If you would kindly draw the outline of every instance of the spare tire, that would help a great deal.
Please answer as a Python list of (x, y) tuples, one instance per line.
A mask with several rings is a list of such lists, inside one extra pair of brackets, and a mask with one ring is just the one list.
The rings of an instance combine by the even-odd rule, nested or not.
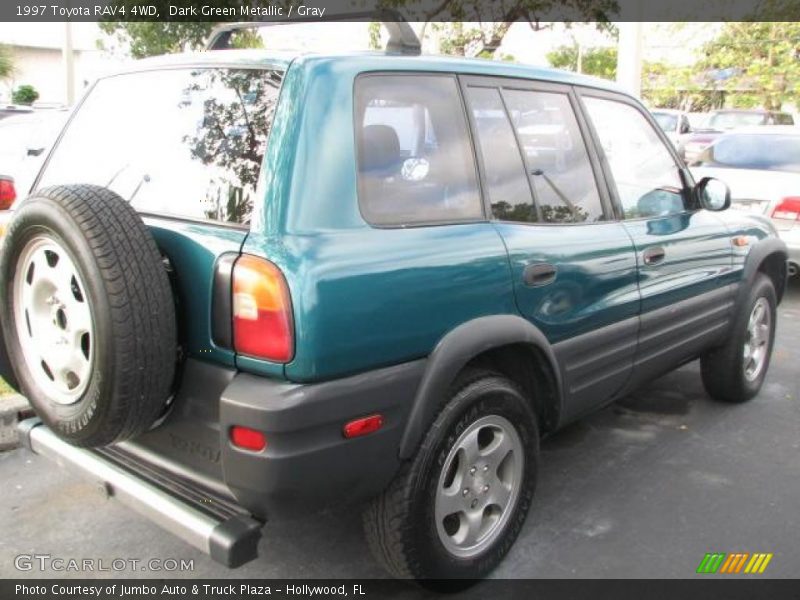
[(147, 430), (159, 415), (168, 397), (175, 371), (176, 351), (176, 318), (169, 280), (154, 239), (134, 209), (114, 192), (93, 185), (70, 185), (41, 189), (21, 204), (9, 226), (0, 253), (0, 320), (9, 358), (21, 390), (45, 424), (63, 439), (77, 446), (98, 447), (128, 439)]

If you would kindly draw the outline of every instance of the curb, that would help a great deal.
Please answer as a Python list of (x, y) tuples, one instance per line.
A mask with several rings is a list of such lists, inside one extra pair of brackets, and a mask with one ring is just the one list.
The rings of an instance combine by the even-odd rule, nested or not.
[(8, 395), (0, 397), (0, 452), (10, 450), (17, 447), (19, 443), (16, 427), (19, 420), (20, 413), (29, 413), (31, 409), (29, 404), (25, 398), (19, 395)]

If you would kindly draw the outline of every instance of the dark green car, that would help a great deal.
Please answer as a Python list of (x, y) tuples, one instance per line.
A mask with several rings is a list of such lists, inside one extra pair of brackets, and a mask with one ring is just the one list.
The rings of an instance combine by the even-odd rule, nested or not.
[(743, 402), (758, 394), (768, 368), (787, 268), (787, 251), (768, 221), (726, 210), (731, 199), (723, 183), (710, 179), (695, 183), (646, 109), (607, 81), (499, 62), (421, 56), (407, 27), (394, 23), (387, 53), (283, 56), (262, 51), (223, 50), (146, 60), (94, 84), (75, 111), (6, 232), (0, 259), (0, 315), (6, 350), (2, 374), (29, 398), (39, 417), (20, 424), (25, 442), (33, 451), (74, 467), (190, 543), (233, 567), (254, 558), (263, 522), (365, 500), (364, 524), (371, 547), (393, 575), (423, 580), (483, 577), (507, 554), (534, 501), (540, 438), (698, 357), (708, 394), (724, 402)]

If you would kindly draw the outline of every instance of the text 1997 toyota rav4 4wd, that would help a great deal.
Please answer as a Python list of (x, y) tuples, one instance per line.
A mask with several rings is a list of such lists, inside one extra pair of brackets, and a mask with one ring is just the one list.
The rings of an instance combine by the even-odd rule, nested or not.
[(498, 62), (419, 56), (408, 26), (392, 23), (391, 51), (380, 54), (282, 56), (261, 51), (224, 50), (141, 61), (126, 72), (98, 80), (78, 106), (7, 231), (2, 247), (0, 288), (7, 377), (29, 398), (39, 417), (21, 423), (24, 442), (35, 452), (75, 467), (163, 526), (231, 566), (254, 558), (262, 522), (349, 502), (367, 502), (363, 519), (371, 548), (393, 575), (416, 578), (475, 578), (489, 573), (509, 550), (533, 502), (540, 438), (685, 362), (700, 358), (705, 387), (716, 400), (742, 403), (757, 394), (767, 372), (786, 275), (787, 250), (766, 220), (730, 211), (726, 186), (710, 178), (696, 184), (642, 104), (600, 80)]

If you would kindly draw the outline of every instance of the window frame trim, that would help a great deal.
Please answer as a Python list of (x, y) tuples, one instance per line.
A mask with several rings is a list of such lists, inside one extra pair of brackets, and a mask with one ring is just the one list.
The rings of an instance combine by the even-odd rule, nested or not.
[[(479, 157), (476, 151), (475, 142), (466, 104), (457, 73), (444, 71), (392, 70), (361, 71), (353, 78), (352, 91), (352, 123), (351, 129), (353, 137), (353, 174), (355, 183), (356, 203), (359, 214), (368, 227), (381, 230), (391, 230), (485, 223), (489, 221), (484, 200), (483, 184), (478, 163)], [(388, 77), (436, 77), (455, 81), (456, 87), (456, 93), (466, 127), (468, 144), (481, 213), (479, 217), (467, 219), (425, 220), (417, 222), (395, 223), (376, 223), (370, 220), (363, 208), (358, 162), (359, 140), (357, 129), (359, 127), (357, 93), (356, 87), (361, 79), (372, 77)]]
[[(286, 75), (291, 67), (293, 61), (287, 65), (275, 63), (265, 63), (257, 65), (248, 64), (244, 65), (231, 61), (226, 61), (222, 63), (206, 63), (200, 61), (171, 65), (136, 66), (128, 70), (113, 73), (97, 78), (89, 85), (73, 108), (52, 145), (36, 176), (30, 189), (31, 194), (38, 190), (40, 180), (73, 120), (96, 87), (101, 81), (143, 73), (198, 69), (211, 70), (224, 70), (269, 71), (282, 70), (283, 74), (277, 96), (276, 105), (276, 111), (282, 99)], [(197, 224), (249, 232), (251, 228), (251, 222), (239, 223), (149, 211), (140, 211), (134, 207), (136, 213), (143, 217), (169, 220), (189, 224)], [(265, 142), (265, 152), (262, 158), (259, 173), (263, 172), (266, 158), (266, 154), (273, 128), (271, 123)], [(258, 199), (259, 186), (253, 191)]]
[[(474, 132), (476, 128), (471, 111), (466, 103), (467, 87), (476, 87), (496, 89), (499, 94), (521, 156), (525, 177), (529, 184), (532, 201), (536, 205), (537, 215), (542, 216), (532, 181), (516, 129), (508, 113), (504, 89), (550, 93), (557, 93), (566, 95), (576, 121), (581, 138), (590, 164), (604, 219), (600, 221), (586, 222), (531, 222), (504, 220), (495, 218), (491, 209), (491, 201), (487, 190), (483, 197), (489, 222), (534, 226), (552, 227), (565, 226), (583, 226), (600, 225), (618, 220), (612, 198), (608, 193), (608, 187), (605, 174), (595, 145), (595, 141), (573, 85), (544, 80), (486, 75), (458, 74), (471, 128)], [(486, 190), (485, 181), (485, 166), (480, 152), (477, 151), (477, 138), (474, 143), (482, 184), (482, 190)]]
[[(661, 218), (665, 218), (697, 212), (700, 208), (693, 199), (691, 191), (694, 185), (694, 181), (688, 169), (681, 161), (674, 146), (665, 133), (658, 125), (653, 115), (646, 108), (633, 98), (622, 93), (596, 89), (583, 86), (574, 86), (575, 93), (592, 139), (599, 156), (609, 194), (614, 206), (617, 222), (631, 222)], [(620, 103), (631, 107), (643, 116), (644, 120), (651, 128), (666, 148), (674, 163), (682, 185), (681, 194), (684, 205), (684, 211), (660, 217), (646, 216), (631, 218), (626, 218), (612, 170), (604, 151), (598, 134), (583, 98), (592, 98)]]

